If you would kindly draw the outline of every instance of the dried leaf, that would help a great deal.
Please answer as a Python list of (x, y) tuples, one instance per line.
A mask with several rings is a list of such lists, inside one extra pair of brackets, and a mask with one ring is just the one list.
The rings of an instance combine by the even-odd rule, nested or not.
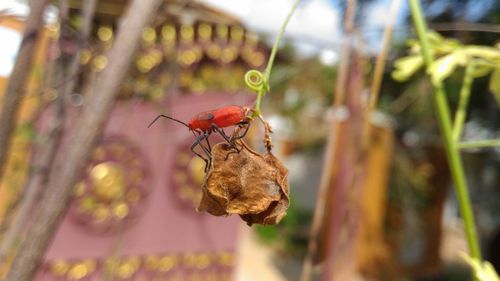
[(226, 143), (218, 143), (212, 149), (212, 164), (205, 179), (202, 198), (198, 210), (207, 212), (213, 215), (218, 216), (233, 214), (237, 214), (250, 225), (255, 223), (262, 224), (277, 224), (284, 216), (289, 205), (288, 171), (278, 159), (269, 152), (262, 155), (244, 147), (238, 153)]

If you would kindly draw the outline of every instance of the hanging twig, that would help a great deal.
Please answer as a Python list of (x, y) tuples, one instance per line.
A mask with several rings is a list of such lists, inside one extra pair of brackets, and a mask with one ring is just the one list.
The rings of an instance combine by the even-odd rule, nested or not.
[(0, 114), (0, 180), (2, 176), (10, 144), (11, 136), (16, 124), (19, 109), (21, 101), (25, 92), (24, 89), (26, 87), (33, 61), (37, 40), (39, 37), (40, 29), (43, 25), (43, 13), (48, 0), (40, 0), (38, 1), (31, 1), (30, 9), (30, 13), (26, 21), (25, 29), (19, 52), (12, 72), (10, 76), (4, 97), (2, 102), (2, 106)]
[[(11, 249), (22, 230), (26, 225), (29, 216), (35, 207), (35, 200), (39, 198), (46, 185), (49, 170), (52, 165), (61, 137), (64, 125), (65, 115), (65, 101), (74, 89), (74, 82), (69, 82), (58, 87), (59, 94), (56, 100), (56, 111), (53, 118), (49, 132), (37, 147), (38, 156), (36, 154), (30, 178), (24, 189), (24, 194), (21, 199), (18, 213), (15, 219), (7, 230), (0, 244), (0, 264), (3, 264), (4, 259)], [(63, 73), (67, 73), (71, 77), (75, 76), (78, 71), (81, 51), (90, 33), (95, 9), (96, 0), (87, 0), (82, 8), (82, 14), (83, 22), (78, 40), (79, 42), (79, 50), (73, 55), (69, 64), (69, 71), (65, 70), (64, 63), (61, 63), (59, 80), (63, 80)], [(61, 26), (69, 25), (67, 0), (62, 0), (60, 3), (60, 20)], [(62, 28), (61, 31), (68, 30), (67, 28)], [(59, 48), (62, 42), (59, 38)], [(65, 38), (65, 33), (60, 36)]]
[(40, 206), (40, 212), (36, 214), (33, 224), (28, 231), (28, 239), (22, 244), (5, 281), (27, 281), (32, 279), (55, 232), (68, 206), (74, 184), (76, 183), (87, 164), (95, 141), (102, 131), (118, 93), (119, 88), (128, 71), (132, 58), (139, 44), (142, 31), (155, 12), (161, 0), (133, 0), (128, 9), (113, 46), (107, 54), (110, 63), (97, 78), (95, 88), (99, 90), (99, 94), (94, 96), (85, 104), (81, 118), (70, 141), (71, 145), (63, 152), (65, 157), (59, 159), (53, 169), (47, 187), (47, 191)]

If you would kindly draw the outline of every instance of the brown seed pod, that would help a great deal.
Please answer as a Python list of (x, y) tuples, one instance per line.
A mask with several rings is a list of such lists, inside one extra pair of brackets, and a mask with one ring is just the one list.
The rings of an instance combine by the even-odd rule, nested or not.
[(238, 152), (226, 143), (218, 143), (212, 149), (212, 163), (202, 188), (203, 195), (197, 211), (206, 211), (211, 214), (217, 216), (237, 214), (250, 225), (254, 223), (268, 225), (277, 224), (285, 216), (289, 203), (288, 171), (284, 166), (270, 151), (262, 155), (250, 149), (243, 144), (242, 149)]

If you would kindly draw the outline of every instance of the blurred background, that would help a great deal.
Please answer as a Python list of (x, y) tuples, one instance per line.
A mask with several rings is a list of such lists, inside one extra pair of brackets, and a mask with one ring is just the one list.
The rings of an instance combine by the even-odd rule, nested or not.
[[(393, 13), (390, 0), (355, 1), (303, 0), (291, 20), (278, 51), (270, 82), (270, 92), (264, 97), (262, 112), (273, 128), (274, 152), (288, 167), (292, 203), (285, 218), (277, 226), (248, 226), (236, 216), (216, 217), (196, 211), (204, 178), (204, 162), (189, 151), (194, 136), (180, 124), (162, 120), (148, 130), (147, 125), (159, 114), (167, 114), (185, 122), (199, 112), (227, 105), (253, 105), (255, 94), (245, 86), (243, 75), (250, 69), (264, 70), (277, 33), (294, 0), (162, 0), (138, 39), (138, 47), (129, 64), (111, 108), (73, 187), (70, 201), (37, 270), (36, 280), (208, 280), (264, 281), (300, 280), (306, 255), (314, 261), (310, 280), (472, 280), (469, 268), (457, 254), (468, 249), (431, 96), (432, 89), (422, 70), (403, 83), (391, 78), (395, 60), (407, 54), (407, 40), (415, 37), (406, 1)], [(4, 279), (24, 240), (37, 239), (28, 235), (33, 219), (66, 157), (78, 145), (70, 140), (89, 101), (102, 95), (99, 77), (104, 73), (125, 13), (130, 10), (128, 0), (47, 1), (29, 68), (22, 70), (30, 75), (22, 83), (23, 95), (17, 118), (8, 121), (15, 126), (0, 174), (0, 280)], [(500, 270), (500, 148), (463, 149), (462, 153), (483, 256)], [(430, 27), (445, 36), (467, 44), (495, 46), (500, 40), (500, 0), (426, 0), (421, 2)], [(0, 96), (3, 103), (30, 14), (29, 0), (1, 0), (0, 5)], [(490, 76), (474, 79), (463, 135), (464, 139), (499, 138), (500, 111), (495, 96), (489, 94)], [(384, 70), (377, 109), (370, 118), (370, 143), (361, 160), (355, 159), (364, 139), (358, 121), (368, 97), (376, 56), (381, 52), (384, 27), (390, 19), (395, 23)], [(456, 109), (464, 70), (453, 73), (445, 82), (451, 109)], [(262, 151), (262, 127), (252, 125), (246, 142)], [(346, 28), (345, 17), (347, 8), (354, 7), (353, 28)], [(349, 66), (345, 85), (338, 82), (345, 57)], [(314, 237), (317, 250), (308, 250), (309, 237)], [(346, 99), (339, 104), (339, 93), (344, 90)], [(332, 120), (339, 120), (339, 127), (332, 127)], [(315, 216), (317, 227), (310, 230)], [(323, 196), (316, 196), (321, 187)]]

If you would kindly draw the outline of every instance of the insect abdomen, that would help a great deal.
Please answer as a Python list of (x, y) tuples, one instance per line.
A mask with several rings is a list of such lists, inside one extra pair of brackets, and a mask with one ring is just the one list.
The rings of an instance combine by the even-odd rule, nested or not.
[(236, 106), (227, 106), (217, 110), (214, 113), (215, 119), (214, 117), (213, 123), (219, 127), (220, 128), (222, 128), (232, 126), (237, 124), (241, 122), (245, 119), (245, 113), (242, 107)]

